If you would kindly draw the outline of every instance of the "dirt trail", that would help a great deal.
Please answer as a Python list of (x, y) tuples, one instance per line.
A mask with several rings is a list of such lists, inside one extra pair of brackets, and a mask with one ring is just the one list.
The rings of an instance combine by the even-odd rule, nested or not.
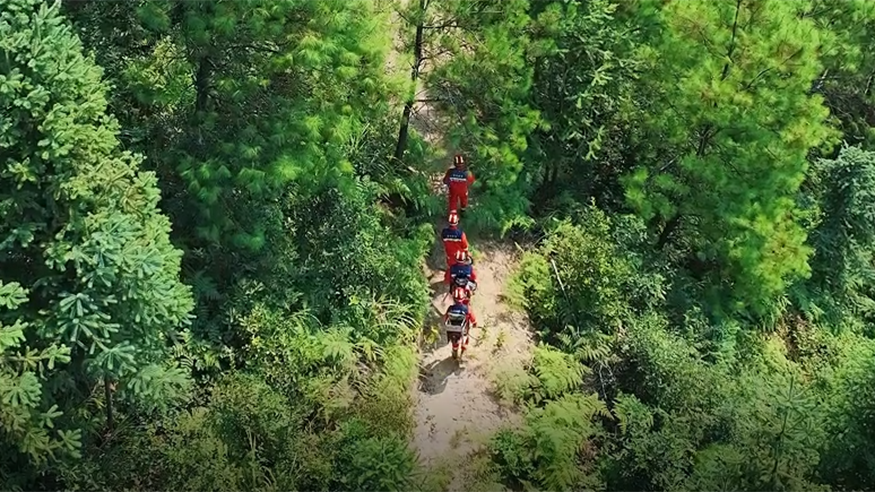
[[(462, 361), (458, 363), (451, 358), (451, 348), (441, 327), (440, 317), (451, 303), (443, 280), (445, 264), (443, 247), (438, 235), (425, 272), (432, 286), (432, 308), (426, 322), (418, 383), (412, 388), (415, 407), (416, 430), (412, 443), (427, 474), (447, 472), (446, 481), (440, 488), (447, 491), (465, 490), (469, 477), (477, 474), (466, 469), (469, 459), (498, 428), (520, 421), (520, 417), (511, 409), (502, 407), (492, 395), (490, 379), (496, 374), (496, 369), (508, 365), (520, 366), (530, 357), (532, 344), (528, 321), (524, 315), (511, 310), (502, 297), (508, 275), (515, 270), (517, 255), (516, 247), (503, 243), (487, 242), (468, 236), (475, 255), (475, 268), (478, 278), (478, 287), (471, 304), (477, 317), (479, 327), (471, 331), (471, 343)], [(437, 194), (443, 194), (441, 168), (450, 164), (453, 151), (445, 139), (445, 129), (453, 123), (427, 102), (417, 102), (413, 108), (410, 124), (432, 147), (438, 155), (433, 190)], [(387, 62), (387, 70), (396, 73), (409, 73), (410, 67), (399, 59), (397, 50), (407, 33), (398, 31), (396, 51)], [(421, 80), (417, 85), (417, 100), (429, 100)], [(438, 233), (445, 225), (443, 216), (435, 224)], [(471, 208), (477, 208), (476, 192), (472, 194)], [(422, 69), (426, 73), (430, 67), (427, 61)]]
[[(519, 421), (519, 416), (513, 410), (500, 406), (491, 391), (491, 380), (499, 366), (512, 365), (519, 367), (530, 357), (532, 344), (528, 321), (523, 314), (511, 310), (502, 297), (508, 275), (515, 270), (518, 253), (512, 244), (480, 241), (475, 235), (467, 237), (474, 253), (478, 288), (471, 302), (479, 326), (471, 331), (471, 342), (461, 363), (451, 358), (451, 347), (441, 327), (440, 317), (452, 303), (444, 283), (445, 256), (440, 238), (436, 235), (435, 244), (426, 271), (432, 287), (432, 309), (426, 323), (426, 342), (422, 348), (419, 382), (414, 391), (416, 429), (413, 443), (426, 470), (449, 469), (449, 482), (445, 490), (465, 490), (467, 457), (478, 450), (486, 440), (500, 428)], [(442, 152), (448, 165), (450, 153), (439, 129), (445, 126), (438, 122), (440, 115), (427, 104), (419, 104), (411, 122), (413, 127)], [(435, 176), (434, 192), (443, 194), (439, 176)], [(442, 216), (435, 224), (437, 233), (446, 225)], [(476, 208), (476, 192), (472, 197), (471, 208)], [(464, 217), (460, 225), (464, 231)]]
[[(479, 327), (472, 330), (472, 342), (460, 364), (452, 359), (450, 346), (442, 332), (436, 344), (424, 348), (416, 406), (417, 429), (414, 443), (424, 465), (435, 465), (441, 461), (464, 457), (502, 426), (518, 421), (518, 415), (499, 405), (491, 393), (490, 377), (499, 361), (503, 364), (522, 364), (530, 354), (531, 340), (525, 317), (511, 310), (503, 301), (502, 294), (507, 275), (513, 271), (516, 254), (501, 244), (482, 244), (474, 266), (478, 276), (478, 288), (471, 304), (478, 319)], [(432, 301), (436, 314), (446, 309), (452, 302), (444, 296), (443, 270), (432, 270), (431, 282), (437, 289)], [(438, 325), (439, 319), (433, 319), (433, 326)]]

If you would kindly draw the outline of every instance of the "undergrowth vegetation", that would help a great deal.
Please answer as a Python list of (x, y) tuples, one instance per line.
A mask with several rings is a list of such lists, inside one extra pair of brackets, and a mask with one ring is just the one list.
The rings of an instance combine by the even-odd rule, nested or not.
[[(799, 306), (787, 305), (775, 324), (749, 325), (736, 320), (708, 319), (701, 304), (692, 309), (665, 288), (676, 283), (662, 259), (643, 260), (628, 246), (640, 238), (641, 224), (630, 218), (609, 219), (604, 212), (592, 206), (575, 218), (556, 223), (538, 249), (525, 253), (508, 293), (529, 313), (541, 339), (528, 367), (499, 373), (493, 381), (500, 396), (525, 410), (526, 426), (501, 432), (491, 442), (494, 464), (510, 487), (533, 486), (541, 491), (607, 487), (611, 490), (717, 490), (728, 485), (741, 490), (829, 490), (831, 485), (857, 490), (871, 481), (868, 431), (852, 431), (870, 416), (871, 400), (860, 386), (871, 378), (873, 343), (860, 328), (844, 328), (816, 321)], [(853, 459), (843, 461), (841, 449), (858, 449)]]

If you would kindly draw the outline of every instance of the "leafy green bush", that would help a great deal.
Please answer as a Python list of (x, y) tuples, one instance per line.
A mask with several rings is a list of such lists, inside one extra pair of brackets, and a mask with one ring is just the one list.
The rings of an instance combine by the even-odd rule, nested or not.
[(504, 477), (523, 484), (530, 483), (542, 490), (557, 491), (582, 488), (589, 489), (598, 487), (600, 483), (594, 468), (595, 450), (591, 441), (602, 433), (601, 426), (592, 420), (596, 417), (610, 416), (603, 402), (595, 395), (570, 394), (549, 402), (542, 408), (533, 408), (528, 411), (523, 428), (501, 431), (492, 439), (491, 448), (496, 462)]
[(547, 345), (542, 344), (534, 348), (531, 363), (526, 367), (509, 367), (495, 374), (493, 381), (499, 395), (510, 402), (525, 405), (538, 406), (567, 394), (574, 393), (582, 388), (584, 375), (589, 373), (589, 369), (572, 356)]
[(852, 346), (838, 366), (834, 377), (835, 385), (826, 395), (826, 401), (830, 402), (826, 410), (826, 429), (832, 438), (827, 441), (820, 464), (820, 475), (830, 483), (836, 484), (847, 490), (863, 490), (875, 483), (875, 432), (872, 427), (872, 423), (875, 419), (875, 344), (870, 340), (865, 340)]
[(599, 334), (613, 334), (639, 311), (653, 307), (664, 295), (660, 277), (643, 271), (638, 258), (631, 254), (622, 242), (631, 243), (639, 240), (643, 230), (635, 227), (634, 221), (614, 221), (598, 208), (591, 205), (582, 209), (574, 222), (567, 220), (558, 222), (550, 231), (545, 241), (538, 249), (523, 256), (519, 270), (512, 278), (508, 287), (508, 295), (514, 303), (524, 306), (543, 339), (573, 353), (579, 353), (584, 360), (606, 355), (605, 348), (596, 343)]
[(356, 490), (407, 491), (411, 490), (412, 476), (416, 466), (416, 457), (408, 447), (406, 435), (390, 435), (386, 437), (372, 436), (362, 432), (346, 434), (337, 445), (343, 446), (338, 458), (338, 468), (332, 490)]

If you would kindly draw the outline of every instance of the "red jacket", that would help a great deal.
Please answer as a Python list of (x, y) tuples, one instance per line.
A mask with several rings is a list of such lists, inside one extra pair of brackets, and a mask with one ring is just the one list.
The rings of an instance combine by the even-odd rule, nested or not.
[(450, 226), (443, 229), (441, 236), (445, 249), (446, 255), (448, 258), (453, 259), (458, 251), (467, 250), (469, 246), (465, 233), (461, 230), (454, 226)]
[(453, 167), (447, 170), (443, 179), (443, 183), (449, 186), (451, 193), (458, 194), (463, 194), (467, 192), (468, 186), (475, 182), (475, 178), (472, 172), (466, 169), (461, 169)]

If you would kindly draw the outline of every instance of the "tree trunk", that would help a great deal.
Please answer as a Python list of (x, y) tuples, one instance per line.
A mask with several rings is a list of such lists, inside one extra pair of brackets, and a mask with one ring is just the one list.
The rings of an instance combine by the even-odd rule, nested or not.
[(394, 160), (399, 163), (402, 162), (403, 155), (406, 149), (409, 133), (409, 122), (412, 109), (412, 102), (407, 102), (404, 107), (399, 134), (394, 155)]
[(110, 432), (114, 431), (115, 421), (114, 423), (113, 406), (112, 393), (113, 391), (112, 384), (108, 377), (104, 377), (104, 388), (106, 404), (106, 409), (107, 425)]
[(205, 56), (200, 58), (198, 65), (198, 69), (195, 75), (194, 85), (196, 90), (196, 96), (195, 109), (196, 113), (200, 113), (206, 110), (208, 99), (210, 69), (209, 68), (210, 60)]
[(416, 87), (420, 72), (423, 55), (424, 13), (428, 5), (428, 0), (420, 0), (420, 12), (416, 29), (414, 48), (414, 63), (411, 72), (411, 78), (414, 89), (412, 94), (405, 103), (403, 114), (394, 156), (396, 162), (401, 162), (406, 148), (409, 135), (409, 128), (410, 118), (415, 101), (416, 95)]
[(656, 244), (656, 249), (661, 250), (668, 242), (671, 235), (677, 228), (680, 224), (681, 220), (681, 215), (677, 214), (670, 219), (662, 230), (659, 236), (658, 240)]

